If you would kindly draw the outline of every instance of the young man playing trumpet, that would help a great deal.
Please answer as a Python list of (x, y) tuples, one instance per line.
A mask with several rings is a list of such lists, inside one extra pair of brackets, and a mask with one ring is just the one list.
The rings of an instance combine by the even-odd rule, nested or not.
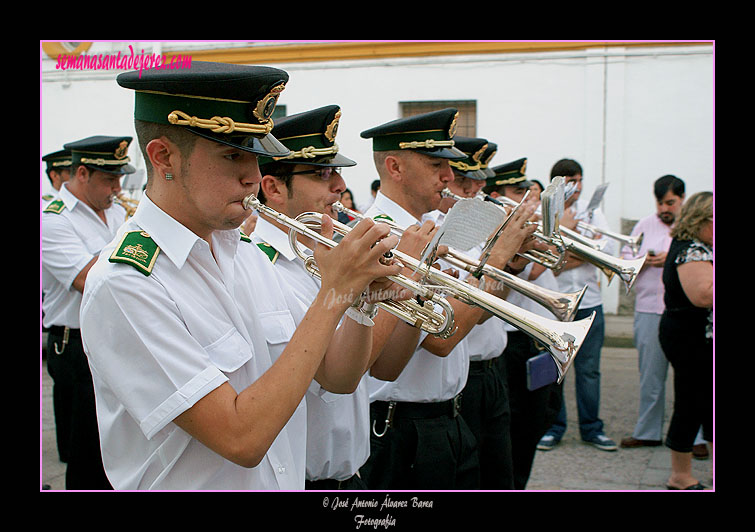
[[(475, 438), (460, 415), (460, 394), (466, 383), (469, 366), (468, 352), (464, 338), (477, 323), (490, 316), (487, 312), (448, 297), (453, 308), (457, 327), (455, 334), (446, 339), (424, 335), (416, 352), (397, 379), (391, 383), (370, 378), (372, 432), (370, 457), (361, 471), (370, 489), (479, 489), (479, 465)], [(421, 224), (422, 216), (439, 208), (443, 191), (454, 178), (449, 160), (462, 160), (467, 156), (455, 147), (453, 141), (458, 113), (456, 109), (446, 109), (393, 121), (363, 132), (361, 137), (372, 139), (375, 164), (382, 183), (374, 203), (365, 214), (377, 220), (387, 219), (403, 228)], [(519, 211), (489, 258), (490, 264), (503, 267), (532, 232), (524, 223), (536, 207), (531, 205)]]
[[(322, 286), (311, 305), (303, 301), (260, 250), (237, 229), (247, 217), (246, 199), (257, 190), (261, 179), (257, 156), (285, 156), (291, 153), (270, 134), (273, 107), (289, 76), (276, 68), (196, 62), (188, 70), (154, 70), (120, 74), (117, 83), (136, 92), (135, 117), (138, 141), (148, 163), (148, 184), (137, 210), (90, 271), (81, 310), (82, 336), (93, 375), (105, 470), (115, 489), (194, 489), (255, 490), (304, 488), (304, 394), (314, 378), (333, 392), (348, 391), (361, 376), (371, 341), (371, 329), (357, 324), (348, 330), (336, 329), (352, 298), (375, 280), (400, 272), (401, 266), (381, 263), (381, 257), (397, 243), (385, 226), (365, 220), (334, 249), (315, 245), (314, 255), (322, 276)], [(332, 221), (324, 216), (321, 234), (332, 234)]]
[[(350, 167), (357, 164), (340, 153), (335, 140), (342, 111), (336, 104), (279, 119), (271, 133), (292, 151), (289, 156), (275, 159), (263, 156), (260, 162), (262, 177), (259, 197), (263, 204), (292, 219), (305, 212), (313, 212), (335, 219), (337, 214), (332, 207), (347, 187), (340, 173), (341, 167)], [(314, 379), (306, 392), (307, 434), (306, 488), (311, 490), (362, 489), (367, 487), (357, 473), (370, 454), (369, 399), (366, 376), (358, 381), (351, 393), (331, 393)], [(365, 360), (363, 371), (390, 380), (397, 376), (416, 348), (420, 332), (381, 309), (376, 315), (369, 317), (374, 323), (370, 356), (366, 359), (354, 353), (356, 359)], [(322, 284), (305, 269), (303, 261), (292, 250), (289, 241), (289, 227), (279, 221), (269, 219), (262, 213), (258, 218), (252, 239), (268, 256), (276, 269), (283, 271), (287, 279), (305, 301), (314, 301)], [(434, 225), (428, 222), (425, 226), (412, 228), (401, 240), (399, 250), (417, 256), (434, 233)], [(307, 237), (300, 235), (297, 240), (309, 249), (314, 247)], [(385, 286), (386, 294), (400, 295), (398, 287)], [(380, 355), (390, 335), (391, 349)], [(413, 273), (408, 269), (404, 269), (407, 276)], [(345, 319), (346, 326), (353, 320)]]

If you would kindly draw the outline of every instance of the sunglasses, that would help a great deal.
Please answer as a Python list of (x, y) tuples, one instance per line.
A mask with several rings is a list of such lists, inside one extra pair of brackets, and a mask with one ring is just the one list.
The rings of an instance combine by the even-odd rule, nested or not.
[(313, 174), (317, 176), (324, 181), (328, 181), (334, 172), (339, 173), (341, 169), (337, 167), (324, 167), (314, 170), (309, 170), (294, 172), (292, 172), (288, 175), (296, 175)]

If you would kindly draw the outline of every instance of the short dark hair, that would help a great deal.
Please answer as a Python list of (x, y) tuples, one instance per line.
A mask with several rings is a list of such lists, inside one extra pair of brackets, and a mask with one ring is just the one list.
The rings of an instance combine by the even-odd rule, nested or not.
[(198, 136), (178, 126), (167, 124), (160, 124), (136, 119), (134, 123), (138, 144), (143, 156), (146, 167), (148, 180), (152, 174), (153, 168), (146, 151), (146, 146), (152, 140), (164, 136), (176, 145), (184, 159), (192, 153)]
[[(279, 162), (273, 162), (260, 167), (261, 176), (270, 175), (283, 183), (287, 188), (289, 198), (291, 198), (293, 194), (291, 183), (294, 176), (290, 174), (294, 170), (295, 164)], [(262, 204), (266, 204), (266, 200), (261, 185), (257, 197)]]
[(371, 189), (372, 191), (376, 191), (380, 189), (380, 179), (375, 179), (371, 184)]
[(660, 202), (667, 192), (670, 191), (676, 196), (681, 197), (685, 195), (685, 185), (684, 181), (673, 175), (667, 174), (657, 179), (654, 184), (654, 194), (657, 200)]
[(550, 177), (551, 181), (556, 176), (571, 177), (577, 175), (583, 175), (583, 171), (581, 165), (576, 161), (572, 159), (562, 159), (555, 163), (551, 170)]
[(500, 195), (504, 195), (505, 187), (504, 185), (498, 185), (493, 184), (489, 185), (485, 185), (482, 189), (483, 193), (489, 196), (492, 192), (496, 192), (500, 194)]

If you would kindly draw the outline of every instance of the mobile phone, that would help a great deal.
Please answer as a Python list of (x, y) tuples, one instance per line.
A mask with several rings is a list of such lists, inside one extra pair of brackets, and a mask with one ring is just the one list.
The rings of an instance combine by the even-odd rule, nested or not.
[(656, 254), (655, 250), (651, 249), (649, 250), (648, 251), (648, 255), (653, 256), (657, 255)]

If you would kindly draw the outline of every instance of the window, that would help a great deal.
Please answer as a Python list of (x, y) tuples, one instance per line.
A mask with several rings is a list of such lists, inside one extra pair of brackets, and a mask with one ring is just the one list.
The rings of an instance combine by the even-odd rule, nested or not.
[(283, 105), (277, 105), (274, 109), (273, 113), (271, 117), (275, 122), (275, 119), (281, 118), (286, 116), (286, 106), (285, 104)]
[(476, 137), (476, 101), (472, 100), (449, 100), (447, 101), (426, 101), (404, 102), (399, 102), (401, 116), (402, 118), (447, 108), (455, 108), (459, 111), (459, 115), (457, 123), (457, 129), (455, 135), (463, 137)]

